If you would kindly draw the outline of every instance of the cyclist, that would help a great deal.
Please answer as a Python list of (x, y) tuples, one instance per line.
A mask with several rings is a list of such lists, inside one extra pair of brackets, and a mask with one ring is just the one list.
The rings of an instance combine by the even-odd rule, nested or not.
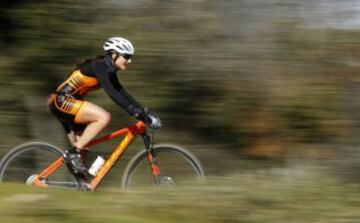
[(147, 111), (128, 93), (127, 93), (117, 78), (117, 70), (125, 71), (128, 65), (132, 62), (131, 58), (134, 53), (134, 47), (130, 41), (121, 37), (111, 37), (104, 43), (103, 47), (105, 55), (93, 59), (89, 59), (79, 64), (66, 80), (52, 93), (48, 102), (49, 109), (57, 118), (62, 124), (73, 147), (65, 152), (64, 158), (69, 169), (73, 174), (79, 178), (86, 178), (87, 174), (87, 170), (83, 162), (82, 155), (86, 153), (86, 145), (108, 125), (111, 117), (109, 113), (99, 106), (84, 100), (84, 96), (90, 91), (96, 89), (103, 88), (113, 101), (119, 105), (124, 109), (132, 116), (139, 120), (143, 121), (153, 128), (159, 128), (161, 125), (160, 119), (155, 115)]

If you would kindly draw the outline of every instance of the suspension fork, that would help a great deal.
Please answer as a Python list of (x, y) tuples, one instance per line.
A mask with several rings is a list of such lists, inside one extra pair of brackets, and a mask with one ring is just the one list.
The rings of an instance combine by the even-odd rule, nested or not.
[(153, 148), (154, 143), (153, 142), (153, 137), (148, 135), (146, 132), (144, 135), (142, 135), (147, 152), (147, 157), (151, 168), (152, 174), (154, 178), (156, 185), (158, 185), (160, 181), (160, 170), (158, 164), (156, 155)]

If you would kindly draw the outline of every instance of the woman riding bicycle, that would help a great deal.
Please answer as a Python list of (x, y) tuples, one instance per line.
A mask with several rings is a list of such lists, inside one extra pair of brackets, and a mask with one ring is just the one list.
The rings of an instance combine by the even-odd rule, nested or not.
[(134, 48), (131, 42), (125, 38), (117, 37), (112, 37), (107, 40), (104, 45), (105, 55), (94, 59), (87, 60), (78, 65), (68, 78), (51, 94), (48, 105), (50, 110), (62, 124), (73, 147), (65, 152), (65, 160), (70, 172), (79, 177), (86, 178), (87, 172), (80, 154), (86, 151), (86, 145), (100, 133), (109, 123), (111, 117), (109, 113), (99, 106), (84, 100), (84, 96), (90, 91), (96, 89), (103, 88), (113, 101), (119, 105), (124, 109), (132, 116), (139, 120), (143, 121), (155, 129), (161, 126), (160, 119), (156, 116), (148, 112), (128, 93), (127, 93), (118, 80), (117, 75), (117, 70), (126, 71), (127, 65), (132, 62), (131, 58), (134, 53)]

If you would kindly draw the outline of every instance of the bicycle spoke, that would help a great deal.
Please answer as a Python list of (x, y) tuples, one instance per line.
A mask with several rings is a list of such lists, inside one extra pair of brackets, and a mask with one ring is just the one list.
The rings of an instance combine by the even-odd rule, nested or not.
[[(7, 182), (26, 183), (31, 176), (35, 174), (35, 175), (40, 173), (52, 163), (56, 160), (62, 155), (62, 151), (55, 147), (49, 144), (37, 142), (35, 143), (27, 143), (19, 146), (13, 149), (5, 156), (0, 164), (0, 182)], [(49, 181), (70, 182), (76, 182), (72, 175), (68, 172), (67, 168), (63, 165), (50, 175), (48, 179)]]
[(130, 161), (126, 169), (123, 179), (123, 187), (125, 188), (129, 187), (133, 188), (140, 187), (144, 187), (148, 185), (153, 186), (163, 186), (168, 187), (179, 186), (198, 181), (203, 178), (204, 174), (200, 163), (192, 154), (183, 148), (172, 146), (159, 146), (154, 148), (154, 153), (156, 156), (157, 164), (160, 169), (160, 174), (155, 181), (149, 167), (149, 163), (147, 159), (147, 151), (143, 151), (135, 156), (133, 160)]

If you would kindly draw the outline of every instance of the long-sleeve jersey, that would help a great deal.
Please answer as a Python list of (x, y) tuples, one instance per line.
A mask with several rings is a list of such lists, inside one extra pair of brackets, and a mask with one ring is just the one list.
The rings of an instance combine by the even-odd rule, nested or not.
[(130, 115), (135, 116), (143, 116), (144, 112), (144, 108), (125, 90), (119, 81), (117, 77), (116, 70), (112, 62), (111, 58), (108, 56), (103, 59), (95, 59), (91, 61), (81, 64), (70, 76), (70, 77), (59, 86), (56, 91), (57, 94), (71, 96), (77, 99), (81, 99), (90, 91), (95, 90), (101, 88), (109, 95), (112, 100), (126, 110)]

